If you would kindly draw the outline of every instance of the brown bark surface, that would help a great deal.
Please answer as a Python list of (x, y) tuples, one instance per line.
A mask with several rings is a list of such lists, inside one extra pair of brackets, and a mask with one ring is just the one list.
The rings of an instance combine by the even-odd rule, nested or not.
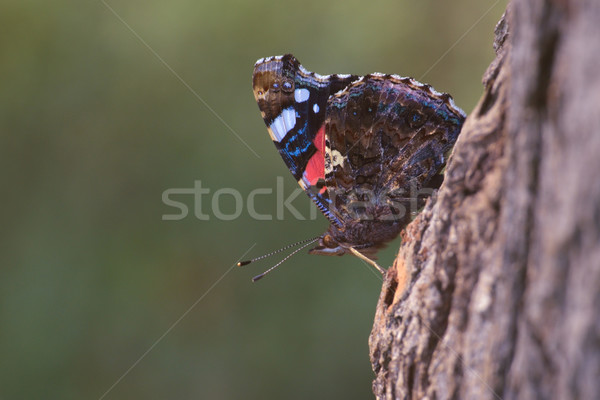
[(600, 399), (600, 179), (597, 175), (600, 170), (600, 3), (596, 0), (515, 0), (497, 27), (494, 45), (498, 55), (484, 76), (484, 95), (467, 119), (447, 167), (444, 185), (403, 233), (403, 242), (393, 267), (386, 274), (369, 343), (375, 378), (372, 388), (378, 399)]

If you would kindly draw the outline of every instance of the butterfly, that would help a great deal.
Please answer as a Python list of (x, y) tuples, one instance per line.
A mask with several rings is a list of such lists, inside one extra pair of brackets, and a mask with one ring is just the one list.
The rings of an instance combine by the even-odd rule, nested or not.
[(383, 273), (383, 269), (375, 262), (376, 252), (400, 233), (433, 190), (439, 187), (443, 178), (440, 173), (445, 166), (447, 154), (456, 141), (466, 115), (454, 102), (449, 94), (437, 92), (430, 85), (422, 84), (411, 78), (377, 73), (361, 76), (346, 74), (320, 75), (306, 70), (292, 54), (258, 59), (253, 74), (253, 93), (272, 141), (294, 178), (331, 224), (326, 232), (313, 239), (290, 255), (316, 242), (309, 254), (330, 255), (352, 254), (372, 264)]

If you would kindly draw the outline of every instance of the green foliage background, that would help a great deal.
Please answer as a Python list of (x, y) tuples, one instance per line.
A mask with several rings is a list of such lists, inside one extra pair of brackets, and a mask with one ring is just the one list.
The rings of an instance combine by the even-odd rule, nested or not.
[[(286, 196), (297, 187), (272, 145), (251, 93), (251, 74), (256, 58), (292, 52), (308, 69), (323, 74), (385, 72), (414, 77), (454, 96), (457, 104), (469, 112), (482, 92), (481, 76), (492, 58), (493, 29), (506, 3), (476, 0), (436, 1), (239, 1), (66, 1), (4, 0), (0, 6), (0, 173), (2, 177), (2, 227), (0, 231), (0, 398), (105, 399), (169, 398), (240, 399), (372, 398), (367, 341), (382, 280), (356, 259), (298, 255), (262, 281), (253, 285), (249, 278), (275, 263), (279, 258), (225, 273), (242, 257), (255, 256), (325, 231), (326, 219), (298, 221), (287, 211), (283, 220), (256, 221), (244, 211), (239, 219), (221, 222), (211, 212), (211, 195), (219, 188), (236, 188), (244, 197), (255, 188), (276, 188), (276, 176), (283, 176)], [(163, 221), (161, 216), (175, 211), (162, 203), (162, 192), (170, 188), (192, 188), (196, 179), (212, 192), (203, 198), (202, 211), (212, 216), (208, 222), (193, 217), (191, 196), (181, 198), (190, 208), (190, 216), (180, 221)], [(274, 195), (257, 197), (258, 212), (274, 213)], [(379, 258), (389, 266), (398, 245), (395, 241)], [(310, 200), (300, 195), (293, 204), (307, 215)], [(257, 153), (256, 157), (214, 114), (218, 115)], [(230, 197), (220, 198), (223, 213), (235, 210)]]

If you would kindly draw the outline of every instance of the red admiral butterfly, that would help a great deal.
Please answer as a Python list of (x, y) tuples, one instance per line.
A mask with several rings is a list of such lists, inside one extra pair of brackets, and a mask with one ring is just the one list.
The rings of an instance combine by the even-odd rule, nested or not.
[(450, 95), (435, 91), (431, 86), (420, 83), (411, 78), (375, 73), (364, 76), (334, 74), (323, 76), (307, 71), (293, 55), (286, 55), (259, 59), (254, 66), (253, 81), (254, 95), (273, 142), (293, 176), (330, 222), (330, 228), (320, 237), (311, 240), (291, 255), (314, 242), (319, 242), (308, 253), (326, 255), (354, 254), (385, 272), (373, 260), (378, 249), (397, 236), (410, 221), (411, 213), (424, 205), (424, 189), (437, 189), (443, 180), (440, 174), (446, 162), (445, 155), (455, 143), (466, 116), (454, 103)]

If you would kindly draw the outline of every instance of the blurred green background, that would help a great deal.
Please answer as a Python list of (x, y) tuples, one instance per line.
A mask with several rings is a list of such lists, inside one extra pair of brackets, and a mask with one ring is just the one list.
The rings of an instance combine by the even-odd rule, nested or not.
[[(211, 210), (212, 193), (221, 188), (234, 188), (245, 198), (255, 188), (275, 188), (277, 176), (283, 177), (285, 197), (297, 187), (272, 144), (251, 93), (251, 74), (256, 58), (292, 52), (307, 69), (323, 74), (384, 72), (412, 76), (454, 96), (457, 104), (469, 112), (482, 92), (481, 76), (492, 58), (493, 27), (505, 8), (505, 2), (473, 0), (439, 1), (252, 1), (55, 1), (4, 0), (0, 6), (0, 161), (2, 180), (2, 209), (0, 291), (0, 399), (123, 399), (160, 398), (243, 399), (371, 398), (371, 372), (367, 343), (382, 280), (354, 257), (329, 258), (299, 254), (256, 285), (249, 280), (286, 254), (244, 268), (229, 269), (242, 257), (257, 256), (290, 243), (322, 233), (328, 227), (324, 217), (300, 222), (286, 210), (283, 220), (257, 221), (244, 210), (238, 219), (219, 221)], [(207, 222), (194, 217), (192, 196), (174, 196), (191, 209), (187, 219), (165, 222), (161, 216), (178, 212), (162, 202), (162, 192), (170, 188), (192, 188), (196, 180), (212, 192), (203, 198), (202, 212), (211, 216)], [(274, 214), (276, 196), (257, 196), (256, 211)], [(218, 203), (223, 214), (235, 212), (232, 196), (221, 196)], [(398, 240), (379, 256), (383, 266), (392, 263)], [(310, 200), (301, 194), (292, 203), (307, 216)], [(234, 130), (257, 155), (253, 154), (215, 114)]]

